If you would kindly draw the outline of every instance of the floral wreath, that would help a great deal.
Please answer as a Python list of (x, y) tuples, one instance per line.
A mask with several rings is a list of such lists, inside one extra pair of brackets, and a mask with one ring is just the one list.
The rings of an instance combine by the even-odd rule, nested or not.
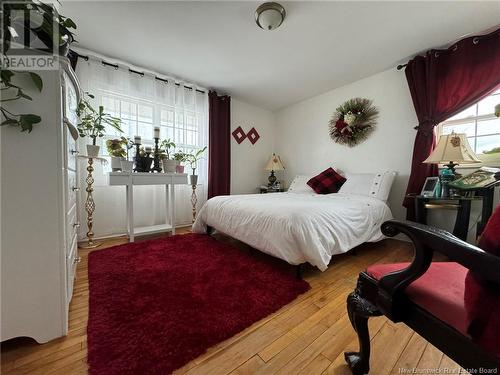
[(354, 98), (347, 101), (337, 108), (332, 118), (329, 123), (330, 137), (337, 143), (344, 144), (352, 147), (356, 145), (367, 138), (370, 133), (374, 130), (378, 116), (378, 109), (372, 105), (372, 100), (361, 98)]

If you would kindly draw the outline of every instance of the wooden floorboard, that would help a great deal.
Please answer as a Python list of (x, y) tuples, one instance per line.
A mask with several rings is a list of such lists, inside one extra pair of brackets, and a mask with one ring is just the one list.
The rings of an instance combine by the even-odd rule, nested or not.
[[(278, 311), (253, 325), (235, 336), (209, 349), (206, 353), (175, 372), (175, 374), (230, 374), (234, 375), (273, 374), (325, 374), (346, 375), (350, 374), (343, 357), (343, 351), (357, 349), (357, 337), (351, 326), (346, 313), (346, 297), (355, 285), (358, 273), (371, 264), (405, 261), (411, 259), (411, 247), (405, 242), (389, 239), (373, 244), (365, 244), (357, 248), (356, 255), (346, 254), (335, 257), (327, 271), (321, 272), (311, 267), (305, 269), (304, 278), (311, 284), (311, 290)], [(88, 279), (87, 270), (88, 250), (79, 250), (83, 261), (78, 265), (73, 298), (70, 307), (69, 335), (65, 337), (40, 345), (29, 339), (24, 338), (14, 339), (1, 344), (1, 374), (86, 374), (88, 299)], [(382, 316), (369, 320), (372, 346), (371, 375), (400, 374), (400, 369), (421, 369), (448, 368), (452, 371), (461, 367), (403, 324), (394, 324)], [(121, 237), (106, 240), (100, 249), (126, 243), (126, 238)], [(217, 236), (219, 240), (231, 243), (245, 251), (251, 251), (249, 247), (223, 236)]]

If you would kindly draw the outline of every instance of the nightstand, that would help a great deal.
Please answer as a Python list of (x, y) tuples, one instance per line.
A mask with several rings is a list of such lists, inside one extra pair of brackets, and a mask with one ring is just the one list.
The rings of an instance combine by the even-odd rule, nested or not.
[(427, 211), (430, 209), (442, 209), (455, 210), (457, 211), (453, 234), (457, 237), (465, 241), (466, 241), (468, 233), (471, 207), (471, 201), (482, 200), (482, 196), (462, 197), (439, 198), (419, 195), (417, 196), (410, 196), (415, 199), (415, 221), (422, 224), (427, 224)]
[(267, 188), (259, 187), (259, 193), (261, 194), (272, 193), (283, 192), (286, 191), (282, 188), (278, 189)]

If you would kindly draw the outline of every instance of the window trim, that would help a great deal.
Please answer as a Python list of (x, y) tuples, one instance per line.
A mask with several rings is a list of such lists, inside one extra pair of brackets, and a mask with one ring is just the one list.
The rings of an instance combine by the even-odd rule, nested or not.
[[(478, 123), (482, 121), (498, 119), (493, 112), (489, 114), (478, 115), (478, 102), (475, 103), (476, 111), (476, 116), (470, 116), (459, 119), (447, 120), (440, 123), (437, 127), (437, 137), (443, 135), (444, 128), (447, 126), (455, 126), (474, 122), (474, 136), (469, 136), (474, 138), (474, 145), (471, 145), (474, 151), (477, 145), (477, 139), (482, 137), (500, 135), (500, 131), (495, 133), (480, 135), (477, 134), (478, 128)], [(482, 163), (480, 164), (466, 164), (460, 165), (456, 168), (471, 169), (476, 169), (480, 166), (500, 167), (500, 153), (490, 154), (486, 154), (476, 154)], [(492, 96), (498, 96), (500, 99), (500, 94), (493, 94)]]

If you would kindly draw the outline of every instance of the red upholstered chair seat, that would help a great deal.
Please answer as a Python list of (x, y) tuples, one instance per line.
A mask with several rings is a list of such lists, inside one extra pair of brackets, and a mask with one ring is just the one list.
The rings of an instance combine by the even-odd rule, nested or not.
[[(465, 308), (464, 295), (465, 279), (468, 269), (455, 262), (433, 262), (425, 274), (416, 280), (406, 289), (405, 293), (413, 302), (441, 320), (461, 333), (467, 336), (467, 312)], [(372, 265), (367, 269), (367, 273), (378, 280), (389, 273), (403, 269), (407, 267), (410, 263), (397, 263), (393, 264), (384, 264)]]

